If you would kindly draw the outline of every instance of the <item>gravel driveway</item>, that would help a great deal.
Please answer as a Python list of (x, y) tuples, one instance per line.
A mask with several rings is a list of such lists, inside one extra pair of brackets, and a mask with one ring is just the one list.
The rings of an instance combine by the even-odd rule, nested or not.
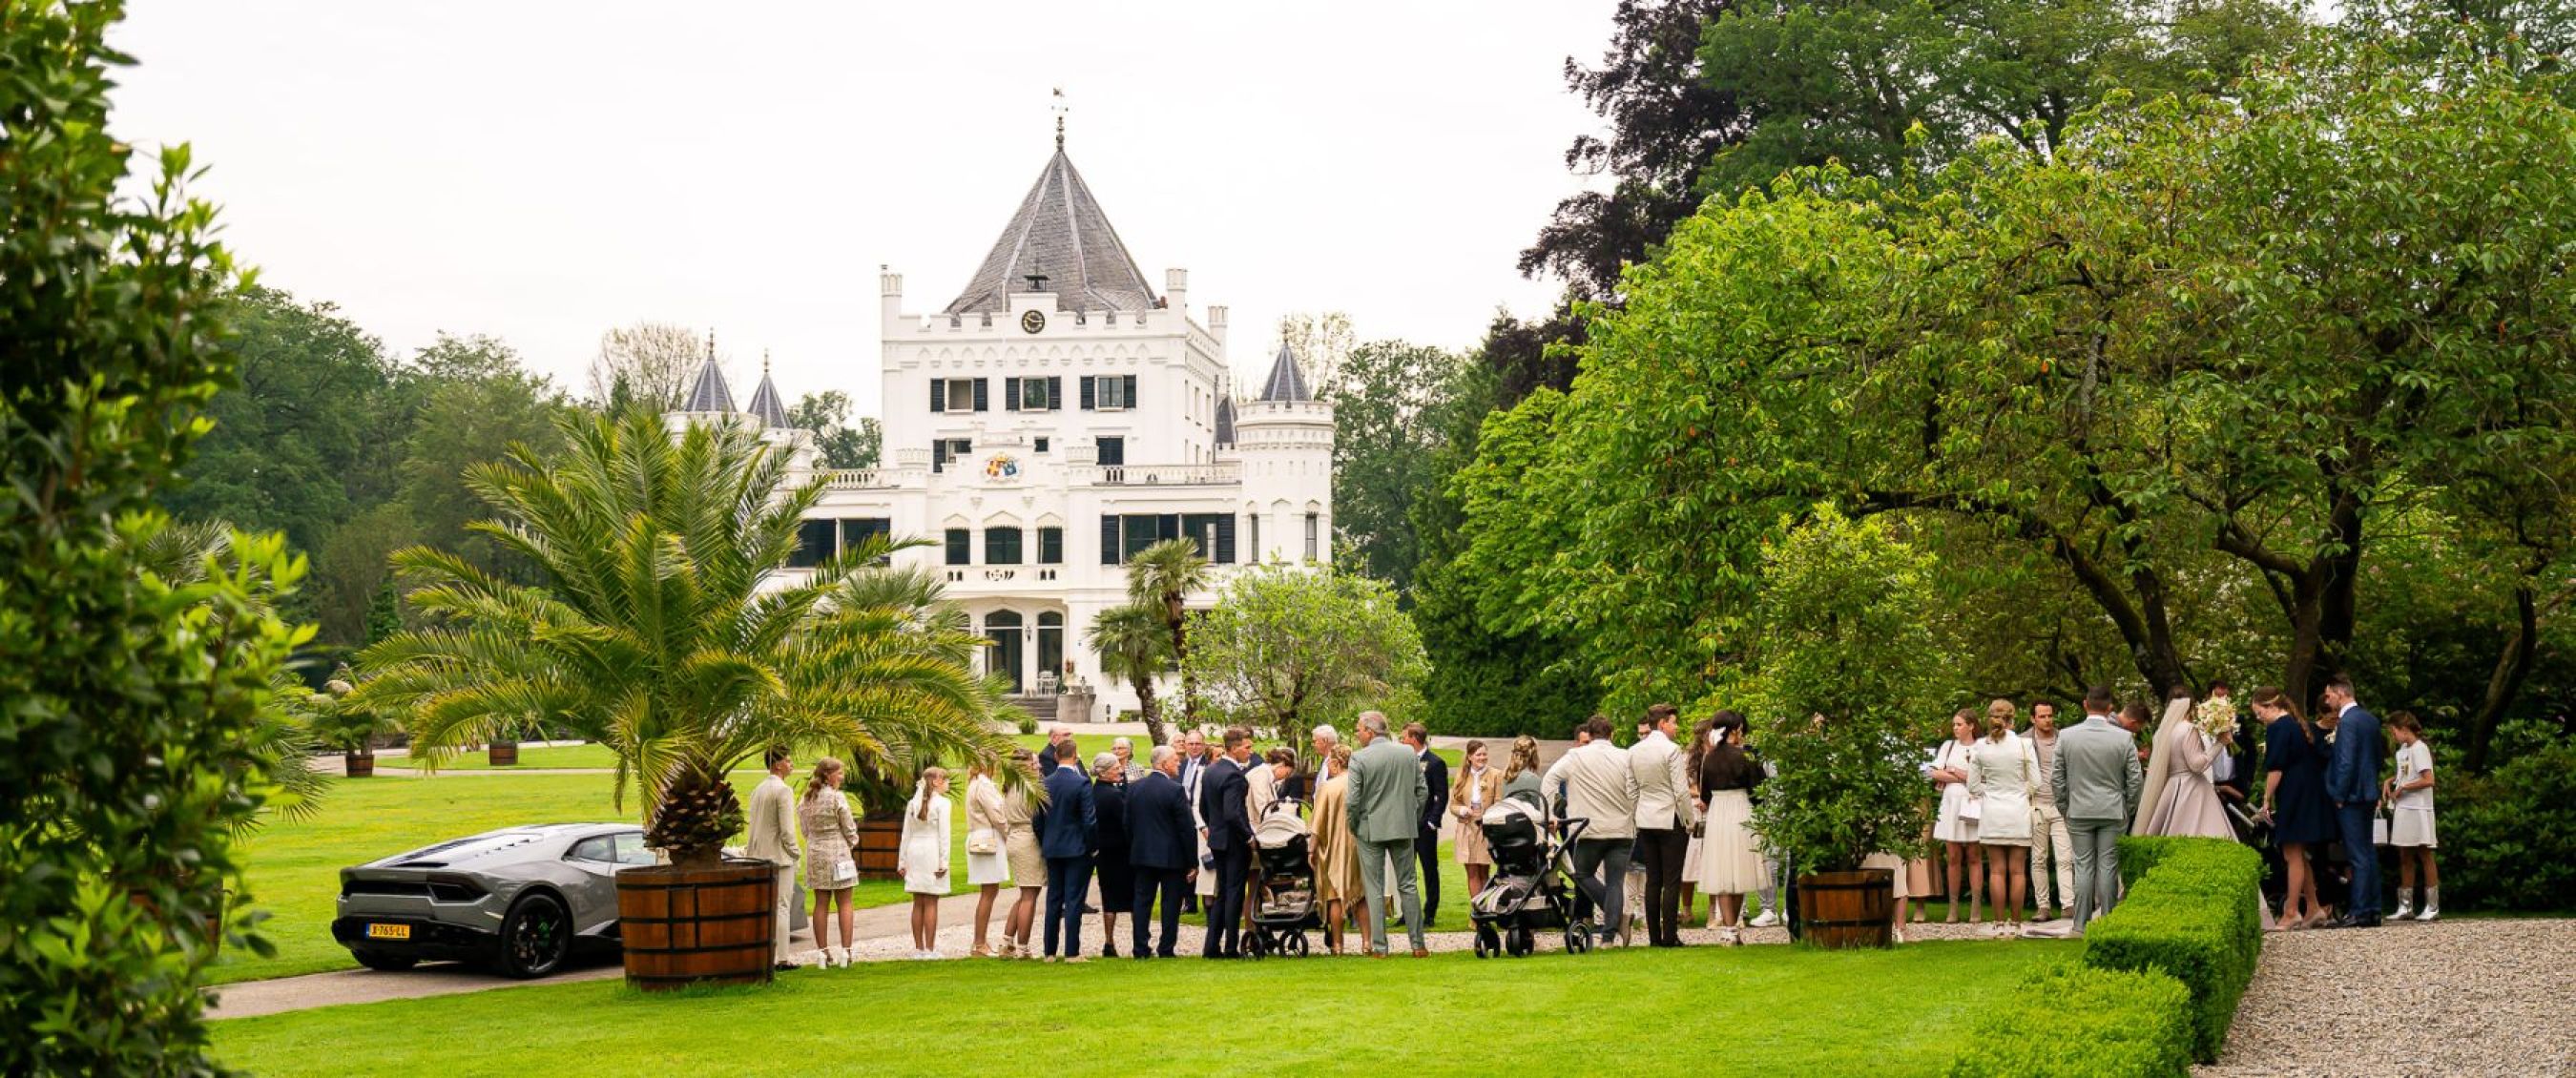
[(2235, 1018), (2221, 1062), (2195, 1070), (2202, 1076), (2285, 1076), (2576, 1075), (2576, 919), (2480, 919), (2419, 924), (2393, 921), (2376, 930), (2310, 931), (2268, 934), (2261, 963)]

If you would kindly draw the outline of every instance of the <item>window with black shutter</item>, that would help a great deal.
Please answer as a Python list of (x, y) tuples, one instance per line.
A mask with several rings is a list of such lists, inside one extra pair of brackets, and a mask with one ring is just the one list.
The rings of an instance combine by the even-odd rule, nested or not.
[(1138, 380), (1136, 375), (1127, 375), (1122, 377), (1122, 406), (1131, 409), (1138, 407)]
[(1022, 379), (1015, 377), (1005, 379), (1004, 405), (1006, 410), (1016, 411), (1021, 409), (1021, 389)]
[(944, 380), (935, 378), (930, 381), (929, 389), (930, 395), (930, 411), (934, 413), (946, 412), (946, 394), (947, 384)]
[(1122, 563), (1121, 550), (1121, 517), (1114, 515), (1104, 515), (1101, 519), (1100, 565), (1117, 565)]
[(1123, 466), (1125, 462), (1124, 457), (1124, 436), (1100, 436), (1095, 439), (1097, 452), (1096, 463), (1102, 466)]
[(945, 530), (945, 560), (948, 565), (967, 565), (972, 563), (971, 552), (971, 530), (963, 528), (950, 528)]
[(1219, 516), (1217, 523), (1214, 560), (1221, 564), (1232, 564), (1236, 562), (1236, 517), (1230, 513)]
[(988, 379), (978, 378), (972, 381), (972, 392), (973, 412), (985, 412), (989, 410), (988, 387)]
[(1181, 516), (1176, 514), (1131, 514), (1121, 518), (1120, 553), (1122, 562), (1132, 559), (1144, 549), (1158, 542), (1179, 537), (1183, 534)]
[(1016, 527), (999, 526), (985, 528), (985, 565), (1017, 565), (1021, 563), (1022, 529)]
[(828, 519), (805, 519), (798, 526), (796, 547), (790, 556), (789, 564), (790, 568), (814, 568), (835, 555), (835, 521)]
[(1094, 376), (1081, 376), (1080, 381), (1080, 409), (1085, 410), (1096, 410), (1096, 380)]
[[(839, 521), (840, 529), (841, 551), (848, 552), (860, 549), (872, 540), (890, 538), (891, 522), (889, 518), (845, 518)], [(886, 564), (890, 559), (881, 557), (876, 562), (881, 565)]]
[(1050, 376), (1045, 379), (1046, 387), (1047, 410), (1060, 410), (1064, 401), (1061, 384), (1063, 379), (1059, 376)]
[(934, 473), (944, 472), (944, 467), (947, 462), (947, 452), (948, 442), (944, 439), (936, 439), (933, 446), (933, 467)]
[(1320, 531), (1320, 514), (1310, 512), (1305, 515), (1304, 540), (1304, 559), (1310, 562), (1317, 560), (1319, 555)]
[(1046, 437), (1036, 437), (1034, 441), (1033, 452), (1040, 455), (1047, 454), (1050, 449), (1050, 439)]
[(1037, 564), (1046, 565), (1059, 565), (1064, 563), (1064, 529), (1060, 527), (1041, 527), (1039, 531)]

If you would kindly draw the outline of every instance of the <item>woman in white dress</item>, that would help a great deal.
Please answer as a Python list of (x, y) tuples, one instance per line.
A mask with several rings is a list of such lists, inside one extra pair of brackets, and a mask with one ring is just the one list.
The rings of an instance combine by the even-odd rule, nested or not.
[(987, 944), (988, 925), (1001, 886), (1011, 881), (1008, 863), (1003, 844), (1006, 831), (1004, 799), (994, 778), (994, 765), (980, 760), (970, 767), (970, 782), (966, 793), (968, 885), (979, 890), (970, 955), (981, 958), (992, 954)]
[(897, 868), (912, 899), (911, 922), (916, 958), (935, 959), (939, 900), (950, 892), (950, 844), (951, 806), (946, 794), (950, 785), (944, 768), (930, 767), (922, 773), (919, 788), (904, 812)]
[(1960, 708), (1951, 721), (1951, 737), (1937, 749), (1929, 775), (1941, 794), (1932, 836), (1944, 849), (1946, 868), (1945, 892), (1948, 908), (1945, 924), (1960, 921), (1959, 895), (1964, 883), (1971, 896), (1970, 923), (1981, 922), (1983, 886), (1976, 873), (1977, 812), (1967, 788), (1970, 747), (1976, 739), (1974, 711)]
[[(1686, 845), (1682, 873), (1684, 904), (1682, 923), (1699, 923), (1696, 913), (1696, 901), (1701, 892), (1699, 885), (1701, 881), (1700, 862), (1705, 844), (1705, 812), (1693, 828)], [(1713, 745), (1713, 719), (1704, 719), (1694, 724), (1684, 770), (1689, 794), (1695, 805), (1705, 805), (1705, 795), (1701, 787), (1699, 774), (1706, 754)]]
[(1713, 716), (1712, 735), (1717, 741), (1701, 759), (1697, 785), (1702, 789), (1703, 844), (1699, 863), (1700, 889), (1711, 897), (1711, 927), (1721, 929), (1726, 943), (1740, 945), (1743, 898), (1768, 886), (1767, 869), (1751, 819), (1751, 793), (1764, 780), (1764, 771), (1743, 749), (1745, 725), (1743, 718), (1733, 711), (1719, 711)]
[(1987, 892), (1997, 898), (1995, 935), (2018, 935), (2028, 883), (2028, 869), (2033, 833), (2032, 791), (2039, 770), (2029, 741), (2012, 730), (2017, 708), (2008, 700), (1996, 699), (1987, 706), (1985, 737), (1973, 743), (1969, 751), (1969, 796), (1981, 803), (1976, 834), (1985, 861)]
[[(2391, 845), (2395, 847), (2401, 872), (2401, 890), (2395, 920), (2435, 921), (2438, 917), (2439, 880), (2434, 858), (2437, 845), (2434, 806), (2435, 777), (2431, 752), (2423, 739), (2421, 721), (2409, 711), (2396, 711), (2387, 720), (2391, 738), (2397, 745), (2393, 771), (2383, 784), (2383, 804), (2392, 804)], [(2425, 894), (2419, 913), (2413, 902), (2420, 868)]]

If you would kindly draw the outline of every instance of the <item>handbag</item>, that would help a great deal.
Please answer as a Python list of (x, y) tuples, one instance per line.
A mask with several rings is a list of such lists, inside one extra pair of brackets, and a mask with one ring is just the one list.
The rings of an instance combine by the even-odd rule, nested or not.
[(999, 853), (1001, 849), (1001, 840), (997, 831), (987, 828), (971, 830), (966, 839), (966, 849), (969, 854), (984, 855)]
[(1980, 820), (1982, 808), (1982, 797), (1971, 797), (1962, 804), (1959, 814), (1961, 820), (1973, 822)]
[(844, 859), (837, 864), (831, 880), (837, 885), (845, 885), (855, 883), (858, 873), (854, 860)]
[(2381, 810), (2374, 811), (2372, 819), (2372, 841), (2375, 846), (2386, 846), (2391, 844), (2391, 819), (2383, 802)]

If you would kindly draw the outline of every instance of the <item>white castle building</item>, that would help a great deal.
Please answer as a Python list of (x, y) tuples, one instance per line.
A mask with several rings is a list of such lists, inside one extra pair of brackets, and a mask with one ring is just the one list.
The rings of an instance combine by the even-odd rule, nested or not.
[[(1189, 308), (1186, 270), (1168, 269), (1157, 295), (1063, 150), (1060, 131), (1055, 152), (964, 290), (933, 314), (907, 311), (900, 274), (881, 275), (884, 467), (826, 473), (829, 493), (808, 516), (795, 566), (804, 567), (877, 533), (931, 539), (935, 546), (898, 553), (898, 562), (938, 567), (949, 595), (991, 640), (986, 668), (1012, 682), (1033, 715), (1098, 720), (1138, 706), (1131, 688), (1102, 674), (1087, 632), (1096, 613), (1127, 601), (1125, 559), (1154, 542), (1187, 535), (1212, 562), (1219, 587), (1241, 566), (1260, 562), (1325, 563), (1331, 558), (1334, 416), (1284, 346), (1248, 398), (1234, 393), (1227, 356), (1227, 307)], [(748, 407), (740, 410), (710, 357), (675, 421), (759, 422), (795, 454), (799, 482), (813, 474), (814, 456), (765, 370)]]

